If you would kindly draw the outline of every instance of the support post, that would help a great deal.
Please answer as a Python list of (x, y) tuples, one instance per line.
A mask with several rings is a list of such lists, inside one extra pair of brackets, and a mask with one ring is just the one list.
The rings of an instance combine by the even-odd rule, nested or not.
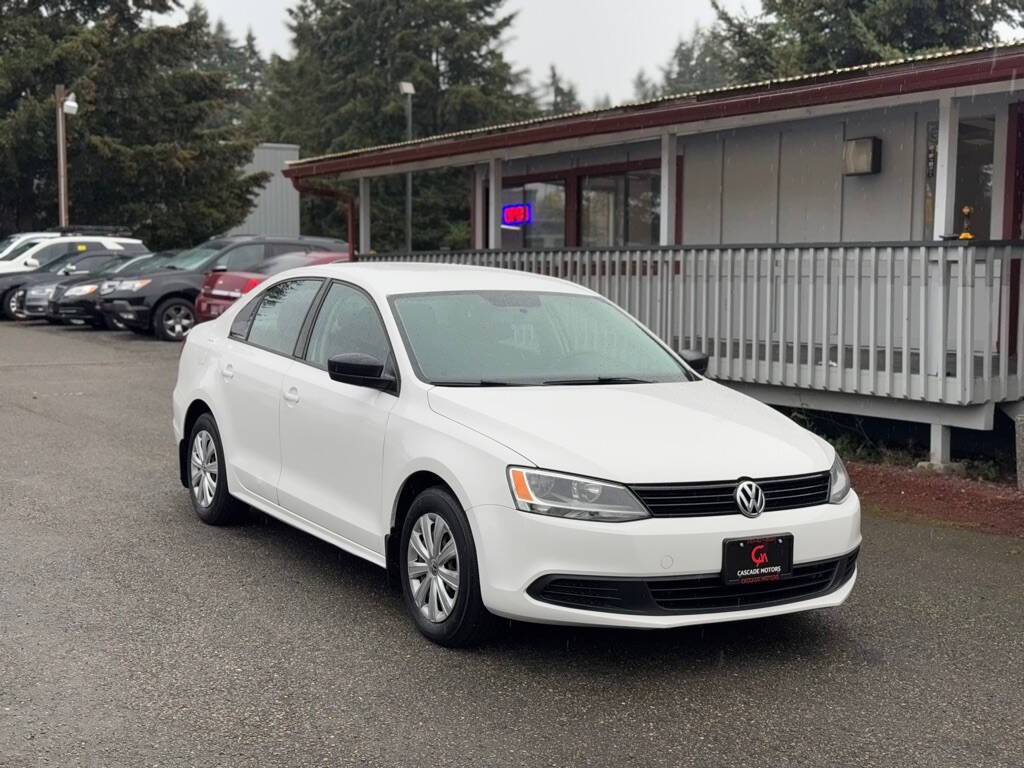
[(676, 197), (677, 192), (678, 144), (677, 136), (673, 134), (663, 134), (661, 138), (660, 175), (660, 225), (659, 244), (663, 246), (675, 244), (677, 202)]
[(364, 255), (369, 254), (371, 249), (370, 182), (369, 178), (359, 178), (359, 251), (360, 255)]
[(66, 90), (64, 85), (60, 84), (55, 87), (56, 124), (58, 187), (58, 221), (60, 229), (66, 229), (69, 225), (68, 183), (67, 174), (66, 139), (64, 105), (66, 98)]
[(488, 198), (489, 202), (488, 213), (489, 229), (488, 248), (495, 250), (501, 249), (502, 232), (501, 227), (501, 214), (503, 161), (499, 158), (494, 158), (489, 161), (489, 173)]
[(1018, 489), (1024, 492), (1024, 413), (1019, 413), (1014, 416), (1016, 459), (1016, 474)]
[(934, 218), (934, 239), (939, 240), (945, 235), (952, 234), (956, 231), (955, 190), (959, 117), (959, 102), (947, 94), (939, 98), (939, 110)]
[(473, 171), (473, 187), (472, 191), (473, 199), (473, 220), (472, 224), (473, 238), (472, 245), (474, 249), (481, 250), (486, 249), (487, 235), (487, 203), (485, 179), (485, 166), (474, 166)]
[(933, 466), (949, 465), (950, 459), (951, 427), (940, 424), (930, 424), (930, 461)]

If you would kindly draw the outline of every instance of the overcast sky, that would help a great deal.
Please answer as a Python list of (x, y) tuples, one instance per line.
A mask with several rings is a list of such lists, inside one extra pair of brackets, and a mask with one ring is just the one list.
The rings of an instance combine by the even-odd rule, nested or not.
[[(631, 82), (641, 67), (653, 76), (667, 59), (679, 37), (688, 34), (696, 22), (707, 24), (714, 18), (710, 0), (506, 0), (506, 10), (519, 12), (508, 43), (507, 54), (516, 67), (529, 69), (534, 83), (542, 79), (550, 63), (577, 85), (581, 99), (588, 105), (597, 97), (606, 94), (615, 102), (628, 101), (632, 95)], [(212, 19), (221, 18), (239, 39), (252, 28), (265, 54), (272, 52), (287, 56), (291, 51), (285, 9), (294, 4), (294, 0), (203, 0)], [(760, 0), (723, 0), (727, 8), (757, 10)]]

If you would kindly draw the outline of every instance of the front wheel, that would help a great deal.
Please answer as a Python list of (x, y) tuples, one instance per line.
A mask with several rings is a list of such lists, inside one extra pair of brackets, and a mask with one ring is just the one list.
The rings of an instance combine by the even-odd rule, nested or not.
[(419, 631), (433, 642), (450, 647), (462, 647), (475, 645), (485, 638), (493, 626), (494, 618), (486, 609), (481, 598), (476, 553), (468, 521), (460, 504), (448, 490), (436, 487), (424, 490), (412, 503), (402, 529), (400, 553), (401, 579), (405, 604)]
[(196, 323), (194, 306), (192, 302), (182, 298), (172, 298), (164, 301), (156, 308), (153, 328), (158, 338), (167, 341), (182, 341)]

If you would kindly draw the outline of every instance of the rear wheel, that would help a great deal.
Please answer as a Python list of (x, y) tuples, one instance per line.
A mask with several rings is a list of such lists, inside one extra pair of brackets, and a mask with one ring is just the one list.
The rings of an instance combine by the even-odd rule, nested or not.
[(188, 447), (188, 477), (191, 502), (198, 517), (204, 522), (211, 525), (223, 525), (234, 521), (243, 504), (230, 496), (225, 470), (223, 447), (215, 420), (208, 412), (197, 419), (190, 433)]
[(434, 642), (449, 647), (474, 646), (487, 637), (494, 624), (494, 618), (486, 609), (481, 599), (476, 554), (468, 521), (461, 506), (451, 493), (441, 487), (425, 489), (412, 503), (402, 529), (400, 553), (400, 566), (404, 600), (411, 617), (421, 633)]
[(156, 309), (153, 325), (154, 331), (159, 338), (166, 341), (182, 341), (196, 323), (194, 306), (192, 302), (182, 298), (172, 298), (164, 301)]

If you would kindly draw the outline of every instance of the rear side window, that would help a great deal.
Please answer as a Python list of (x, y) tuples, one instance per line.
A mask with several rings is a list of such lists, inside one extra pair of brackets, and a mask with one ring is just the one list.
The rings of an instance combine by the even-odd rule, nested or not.
[(254, 271), (263, 263), (265, 252), (265, 245), (261, 244), (252, 244), (242, 245), (231, 250), (218, 260), (220, 264), (226, 267), (228, 271)]
[(275, 285), (265, 291), (253, 317), (248, 337), (250, 343), (280, 354), (292, 356), (302, 327), (313, 300), (322, 285), (322, 279), (302, 279), (282, 282)]

